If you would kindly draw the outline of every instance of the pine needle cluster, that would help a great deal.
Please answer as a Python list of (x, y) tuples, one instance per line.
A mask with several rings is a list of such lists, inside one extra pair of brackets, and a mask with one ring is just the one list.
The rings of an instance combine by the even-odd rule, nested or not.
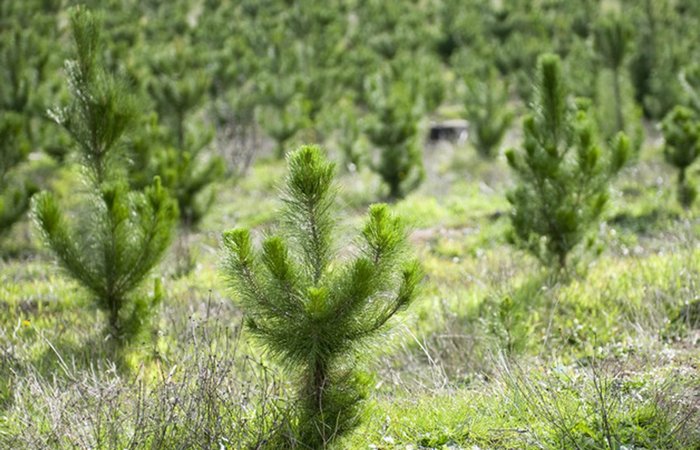
[(334, 213), (335, 199), (334, 166), (325, 160), (319, 147), (304, 146), (288, 155), (289, 172), (282, 198), (284, 203), (279, 233), (264, 238), (260, 252), (254, 249), (250, 230), (237, 229), (224, 233), (226, 256), (225, 271), (247, 315), (248, 330), (264, 345), (270, 355), (299, 377), (297, 439), (310, 448), (319, 448), (357, 424), (359, 401), (363, 398), (367, 383), (356, 370), (356, 362), (374, 338), (387, 329), (390, 319), (414, 300), (421, 273), (418, 263), (407, 254), (407, 230), (400, 219), (392, 215), (385, 204), (371, 206), (353, 257), (350, 261), (337, 260)]
[(177, 219), (177, 206), (162, 186), (158, 178), (143, 192), (129, 190), (120, 143), (137, 116), (136, 106), (126, 84), (105, 72), (99, 63), (100, 47), (100, 23), (86, 8), (76, 8), (71, 15), (72, 34), (76, 50), (76, 59), (68, 61), (66, 65), (72, 100), (69, 106), (53, 112), (55, 120), (68, 131), (79, 151), (86, 184), (85, 202), (71, 221), (50, 192), (43, 192), (34, 198), (33, 207), (36, 222), (48, 246), (65, 272), (88, 291), (99, 309), (105, 313), (109, 321), (108, 334), (120, 344), (136, 336), (161, 298), (160, 289), (157, 285), (153, 297), (139, 292), (139, 288), (169, 246), (174, 225)]
[(555, 55), (543, 55), (538, 62), (539, 81), (532, 113), (524, 119), (524, 141), (522, 150), (509, 150), (506, 154), (509, 164), (517, 176), (518, 184), (507, 196), (512, 206), (511, 219), (513, 229), (510, 238), (518, 246), (529, 251), (545, 265), (564, 269), (567, 265), (567, 257), (597, 223), (607, 203), (609, 181), (624, 165), (630, 154), (630, 143), (624, 134), (618, 134), (606, 152), (599, 145), (594, 125), (586, 105), (582, 102), (575, 106), (569, 104), (559, 58)]

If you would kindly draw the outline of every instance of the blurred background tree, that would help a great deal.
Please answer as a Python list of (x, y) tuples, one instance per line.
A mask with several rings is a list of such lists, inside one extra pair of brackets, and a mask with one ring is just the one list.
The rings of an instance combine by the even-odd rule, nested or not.
[(599, 220), (608, 200), (608, 185), (610, 180), (624, 165), (629, 156), (629, 141), (623, 134), (619, 135), (610, 149), (605, 152), (598, 141), (594, 125), (586, 105), (579, 105), (574, 109), (570, 104), (559, 57), (551, 54), (541, 56), (538, 64), (539, 72), (536, 87), (537, 99), (532, 106), (532, 111), (523, 122), (523, 147), (520, 151), (510, 150), (505, 154), (517, 178), (517, 185), (507, 196), (512, 206), (511, 221), (513, 229), (510, 238), (514, 244), (530, 252), (545, 265), (562, 270), (567, 268), (570, 252), (584, 239)]
[(677, 105), (667, 116), (662, 123), (662, 127), (664, 139), (664, 154), (666, 161), (678, 170), (677, 189), (677, 197), (679, 202), (685, 209), (689, 209), (697, 197), (697, 189), (688, 175), (688, 169), (700, 155), (700, 122), (696, 114), (687, 108)]

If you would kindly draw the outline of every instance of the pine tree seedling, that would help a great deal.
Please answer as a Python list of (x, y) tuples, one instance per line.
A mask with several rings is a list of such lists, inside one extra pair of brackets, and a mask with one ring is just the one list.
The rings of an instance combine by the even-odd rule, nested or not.
[(595, 128), (585, 104), (581, 103), (575, 107), (567, 104), (567, 91), (562, 76), (560, 59), (555, 55), (543, 55), (538, 62), (539, 81), (536, 87), (536, 100), (532, 107), (532, 113), (524, 119), (524, 141), (522, 150), (509, 150), (506, 154), (509, 164), (517, 178), (517, 186), (507, 195), (513, 209), (510, 214), (512, 226), (511, 241), (519, 247), (529, 251), (544, 264), (561, 270), (566, 268), (569, 254), (597, 224), (608, 200), (608, 181), (622, 168), (629, 157), (630, 145), (624, 134), (619, 134), (605, 153), (598, 143)]
[(349, 260), (339, 259), (336, 245), (334, 165), (326, 161), (319, 147), (303, 146), (288, 155), (289, 173), (283, 193), (280, 232), (264, 238), (260, 251), (254, 249), (251, 233), (246, 229), (237, 229), (226, 232), (223, 239), (226, 255), (224, 270), (247, 316), (247, 328), (272, 356), (298, 378), (296, 438), (304, 448), (320, 448), (357, 425), (360, 413), (359, 405), (368, 385), (356, 368), (358, 358), (367, 355), (368, 344), (389, 327), (392, 318), (414, 300), (421, 275), (419, 264), (409, 255), (406, 229), (402, 221), (390, 213), (388, 206), (381, 204), (371, 206), (353, 256)]
[(136, 108), (127, 86), (104, 71), (98, 60), (100, 49), (100, 23), (86, 8), (75, 8), (71, 15), (72, 34), (76, 49), (76, 59), (65, 63), (73, 101), (68, 107), (52, 112), (55, 120), (68, 131), (79, 150), (88, 192), (79, 215), (71, 221), (50, 192), (39, 193), (33, 200), (33, 214), (46, 243), (66, 273), (89, 292), (97, 307), (105, 313), (109, 322), (108, 335), (121, 346), (134, 338), (147, 322), (162, 295), (158, 284), (152, 297), (143, 293), (139, 289), (168, 247), (177, 218), (177, 206), (157, 179), (143, 192), (129, 191), (123, 160), (120, 156), (120, 143), (137, 116)]
[(372, 169), (380, 175), (382, 179), (389, 188), (389, 199), (400, 199), (420, 184), (425, 176), (422, 158), (422, 153), (418, 140), (418, 112), (415, 103), (406, 86), (398, 81), (391, 81), (378, 77), (368, 84), (368, 104), (370, 112), (365, 131), (371, 143), (380, 150), (378, 162), (372, 164)]
[(676, 106), (667, 116), (662, 123), (662, 128), (664, 139), (664, 156), (667, 162), (678, 169), (677, 190), (677, 198), (682, 207), (689, 210), (697, 196), (697, 189), (687, 175), (687, 169), (697, 160), (700, 153), (700, 123), (692, 110), (682, 106)]

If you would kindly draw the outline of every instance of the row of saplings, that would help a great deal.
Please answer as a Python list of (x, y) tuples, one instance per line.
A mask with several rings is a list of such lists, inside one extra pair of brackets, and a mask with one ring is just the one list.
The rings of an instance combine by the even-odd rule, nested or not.
[[(413, 301), (422, 277), (421, 268), (409, 250), (406, 227), (383, 203), (371, 206), (351, 260), (336, 261), (334, 167), (316, 146), (304, 146), (288, 155), (289, 170), (284, 191), (279, 232), (263, 239), (260, 250), (254, 248), (249, 230), (237, 229), (224, 233), (225, 272), (247, 317), (246, 326), (275, 359), (297, 374), (299, 382), (294, 436), (280, 436), (279, 447), (300, 443), (311, 448), (320, 448), (356, 425), (367, 384), (355, 369), (360, 351), (389, 326), (391, 319)], [(125, 84), (105, 72), (98, 60), (98, 25), (87, 9), (75, 9), (71, 18), (77, 58), (66, 65), (73, 102), (56, 114), (56, 119), (68, 130), (80, 152), (87, 187), (79, 221), (68, 220), (50, 192), (35, 195), (32, 212), (47, 243), (66, 273), (88, 290), (110, 322), (106, 332), (117, 351), (126, 347), (145, 328), (163, 295), (159, 284), (147, 295), (142, 284), (169, 246), (178, 217), (178, 205), (156, 179), (143, 191), (130, 190), (119, 145), (136, 115)], [(524, 148), (506, 154), (520, 182), (507, 198), (512, 204), (512, 240), (548, 265), (564, 270), (568, 264), (567, 257), (597, 222), (606, 204), (608, 181), (625, 165), (630, 153), (628, 139), (621, 133), (605, 151), (599, 145), (586, 103), (568, 104), (558, 57), (551, 55), (540, 57), (538, 95), (532, 113), (524, 121)], [(694, 140), (678, 137), (669, 141), (669, 155), (680, 154), (690, 148), (698, 154), (697, 125)], [(682, 110), (669, 122), (676, 137), (689, 135)]]

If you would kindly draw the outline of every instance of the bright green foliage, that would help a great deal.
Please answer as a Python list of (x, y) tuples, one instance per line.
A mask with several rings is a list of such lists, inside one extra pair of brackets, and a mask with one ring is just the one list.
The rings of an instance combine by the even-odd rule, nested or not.
[(110, 327), (108, 332), (120, 345), (135, 336), (161, 297), (157, 291), (152, 298), (136, 291), (167, 249), (177, 217), (177, 207), (158, 179), (143, 192), (129, 191), (119, 156), (119, 143), (137, 115), (126, 85), (103, 71), (98, 61), (100, 25), (90, 12), (78, 7), (70, 17), (78, 59), (66, 63), (73, 101), (69, 107), (54, 113), (58, 122), (68, 130), (80, 152), (87, 183), (87, 194), (80, 211), (80, 220), (70, 220), (63, 212), (52, 194), (45, 192), (36, 196), (33, 205), (35, 219), (47, 244), (66, 273), (89, 291), (96, 304), (108, 316)]
[(303, 146), (288, 156), (289, 173), (284, 191), (281, 234), (265, 237), (260, 252), (254, 251), (250, 231), (238, 228), (223, 234), (227, 255), (225, 270), (246, 312), (248, 329), (257, 337), (271, 355), (299, 376), (297, 436), (304, 448), (320, 448), (355, 425), (358, 419), (358, 404), (367, 385), (355, 368), (357, 358), (366, 350), (371, 338), (377, 336), (387, 328), (389, 320), (413, 300), (421, 275), (418, 263), (408, 258), (406, 230), (401, 220), (393, 216), (385, 204), (371, 206), (353, 258), (348, 261), (336, 261), (334, 205), (335, 200), (334, 167), (324, 159), (319, 147)]
[(159, 151), (152, 158), (155, 162), (155, 173), (162, 177), (163, 183), (169, 189), (177, 200), (181, 216), (181, 222), (188, 227), (196, 226), (212, 204), (214, 192), (211, 187), (213, 183), (221, 179), (225, 170), (223, 159), (217, 156), (206, 158), (202, 151), (212, 142), (213, 134), (200, 124), (195, 125), (191, 119), (206, 98), (211, 82), (206, 72), (196, 67), (200, 62), (191, 47), (186, 46), (184, 42), (177, 41), (151, 61), (151, 69), (154, 75), (148, 84), (148, 90), (155, 103), (158, 115), (164, 128), (159, 134), (164, 138)]
[(14, 179), (13, 174), (13, 169), (24, 161), (27, 155), (29, 148), (24, 132), (25, 121), (23, 117), (16, 113), (6, 112), (0, 118), (0, 235), (5, 232), (18, 220), (22, 217), (29, 205), (29, 198), (34, 188)]
[[(612, 139), (618, 132), (624, 132), (632, 138), (633, 150), (638, 151), (642, 144), (641, 111), (633, 104), (625, 89), (625, 69), (632, 42), (632, 31), (630, 23), (620, 15), (612, 15), (603, 16), (594, 29), (594, 46), (599, 62), (610, 74), (609, 78), (605, 77), (606, 73), (600, 73), (597, 111), (599, 116), (599, 125), (604, 139)], [(611, 108), (605, 108), (605, 104), (611, 104)]]
[(156, 178), (155, 184), (147, 188), (144, 193), (129, 191), (124, 182), (102, 183), (100, 192), (90, 195), (86, 212), (89, 216), (87, 223), (72, 224), (65, 217), (53, 196), (46, 192), (37, 195), (34, 205), (37, 222), (49, 246), (66, 272), (90, 292), (99, 308), (107, 315), (110, 326), (109, 333), (120, 343), (135, 337), (143, 326), (148, 323), (149, 317), (163, 295), (155, 291), (153, 297), (136, 292), (170, 244), (173, 226), (177, 218), (176, 206)]
[(665, 142), (664, 149), (664, 155), (667, 162), (678, 169), (677, 197), (680, 203), (686, 209), (690, 207), (697, 196), (697, 189), (687, 177), (687, 170), (700, 155), (700, 123), (692, 110), (678, 105), (667, 116), (662, 123), (662, 128)]
[(604, 153), (597, 141), (594, 125), (586, 109), (580, 106), (575, 108), (567, 104), (567, 92), (562, 77), (560, 59), (554, 55), (543, 55), (538, 63), (539, 81), (537, 88), (538, 95), (531, 114), (524, 121), (524, 142), (522, 151), (509, 150), (506, 155), (510, 166), (518, 177), (518, 185), (507, 196), (512, 206), (511, 219), (513, 228), (512, 239), (518, 246), (529, 251), (546, 265), (555, 265), (562, 269), (566, 267), (568, 255), (575, 246), (580, 243), (598, 221), (608, 199), (607, 187), (610, 178), (622, 168), (629, 156), (629, 141), (622, 133), (616, 138), (608, 154)]
[(369, 83), (367, 97), (370, 115), (367, 119), (365, 131), (371, 143), (379, 149), (379, 160), (372, 165), (372, 169), (379, 174), (389, 188), (389, 197), (393, 199), (402, 198), (421, 183), (424, 177), (422, 153), (418, 140), (418, 125), (419, 117), (415, 102), (404, 83), (397, 81), (392, 82), (378, 76)]
[(509, 96), (507, 84), (500, 78), (493, 68), (485, 77), (480, 74), (474, 74), (466, 77), (465, 81), (467, 89), (463, 102), (467, 120), (469, 124), (469, 138), (480, 156), (489, 159), (497, 157), (499, 146), (505, 133), (512, 122), (514, 116), (513, 112), (508, 106)]

